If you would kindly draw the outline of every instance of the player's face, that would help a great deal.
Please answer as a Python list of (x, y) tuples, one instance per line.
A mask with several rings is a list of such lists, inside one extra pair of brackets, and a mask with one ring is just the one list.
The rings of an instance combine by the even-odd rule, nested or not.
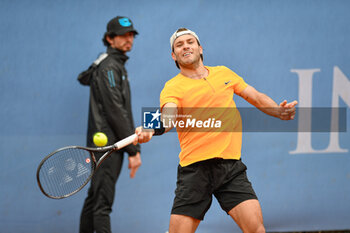
[(194, 65), (198, 65), (201, 60), (200, 56), (202, 53), (202, 48), (198, 43), (195, 37), (191, 35), (185, 35), (178, 37), (174, 42), (174, 47), (173, 51), (172, 56), (173, 59), (178, 62), (179, 66), (186, 67)]
[(116, 37), (112, 38), (107, 37), (107, 39), (113, 49), (114, 48), (123, 51), (124, 53), (129, 51), (132, 49), (134, 38), (134, 33), (132, 32), (127, 32), (126, 34), (122, 35), (114, 36)]

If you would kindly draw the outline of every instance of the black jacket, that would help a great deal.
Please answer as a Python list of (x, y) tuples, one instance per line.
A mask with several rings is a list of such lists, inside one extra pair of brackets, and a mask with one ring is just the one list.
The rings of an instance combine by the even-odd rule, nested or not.
[[(88, 122), (87, 145), (90, 146), (95, 146), (92, 139), (95, 132), (102, 132), (106, 134), (108, 138), (108, 145), (112, 144), (134, 133), (135, 128), (132, 115), (131, 104), (130, 89), (126, 70), (124, 66), (129, 57), (118, 50), (108, 47), (107, 52), (108, 56), (97, 65), (96, 64), (92, 64), (89, 69), (81, 73), (78, 78), (79, 82), (83, 85), (90, 85), (90, 92), (89, 115)], [(126, 151), (130, 156), (136, 155), (137, 152), (140, 152), (140, 145), (129, 145), (122, 150)]]

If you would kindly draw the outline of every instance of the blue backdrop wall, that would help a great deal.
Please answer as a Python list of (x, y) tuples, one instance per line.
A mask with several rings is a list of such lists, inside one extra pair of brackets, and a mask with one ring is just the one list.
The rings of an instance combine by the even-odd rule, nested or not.
[[(159, 94), (165, 82), (179, 72), (170, 57), (169, 37), (178, 27), (187, 27), (198, 33), (204, 49), (204, 60), (206, 65), (225, 65), (232, 69), (257, 89), (269, 95), (277, 101), (298, 99), (300, 107), (342, 107), (348, 110), (350, 105), (350, 13), (350, 2), (345, 0), (284, 1), (260, 0), (213, 1), (203, 0), (187, 1), (183, 0), (173, 1), (121, 1), (113, 0), (87, 1), (1, 0), (0, 5), (0, 130), (0, 233), (34, 233), (77, 232), (80, 212), (87, 188), (70, 198), (58, 201), (46, 198), (40, 193), (35, 180), (36, 169), (41, 159), (56, 148), (68, 145), (85, 145), (89, 89), (78, 84), (76, 77), (83, 70), (105, 49), (101, 41), (107, 21), (117, 15), (130, 16), (139, 32), (127, 66), (133, 91), (133, 111), (137, 125), (141, 124), (142, 107), (154, 107), (159, 105)], [(243, 159), (248, 167), (248, 173), (261, 202), (267, 231), (285, 231), (350, 229), (350, 132), (314, 133), (300, 128), (298, 132), (280, 133), (248, 132), (243, 135)], [(176, 179), (179, 148), (176, 133), (170, 133), (142, 146), (143, 165), (135, 179), (130, 179), (125, 165), (117, 186), (117, 196), (111, 217), (113, 232), (166, 232)], [(199, 227), (198, 232), (239, 232), (238, 228), (214, 200), (212, 207)], [(250, 106), (238, 97), (236, 101), (238, 106)], [(349, 124), (349, 113), (344, 121)]]

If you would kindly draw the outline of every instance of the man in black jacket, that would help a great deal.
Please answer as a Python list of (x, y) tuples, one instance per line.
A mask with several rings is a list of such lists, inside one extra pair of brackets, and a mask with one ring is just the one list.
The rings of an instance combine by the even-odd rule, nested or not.
[[(94, 146), (93, 139), (93, 135), (97, 132), (102, 132), (106, 134), (108, 138), (108, 143), (111, 144), (128, 136), (135, 132), (131, 108), (130, 91), (127, 73), (124, 65), (128, 58), (125, 53), (132, 49), (133, 41), (137, 31), (134, 29), (132, 21), (126, 17), (117, 16), (116, 18), (111, 19), (107, 25), (107, 31), (103, 38), (104, 45), (107, 47), (107, 52), (101, 56), (92, 64), (88, 70), (81, 73), (78, 78), (81, 84), (90, 86), (90, 96), (87, 143), (90, 147)], [(92, 179), (87, 198), (85, 200), (81, 215), (80, 224), (80, 233), (107, 233), (111, 232), (110, 219), (115, 191), (115, 186), (122, 167), (124, 152), (128, 153), (130, 176), (132, 179), (141, 164), (140, 151), (140, 145), (129, 145), (122, 150), (115, 152), (103, 162)], [(97, 155), (98, 159), (102, 155)]]

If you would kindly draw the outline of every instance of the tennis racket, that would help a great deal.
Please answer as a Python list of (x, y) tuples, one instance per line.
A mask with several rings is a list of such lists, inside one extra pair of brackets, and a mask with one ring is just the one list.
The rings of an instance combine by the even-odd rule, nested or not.
[[(114, 151), (118, 150), (132, 143), (137, 136), (134, 134), (112, 145), (103, 147), (92, 148), (77, 146), (70, 146), (61, 148), (46, 156), (40, 163), (37, 170), (37, 181), (40, 189), (45, 196), (55, 199), (62, 199), (73, 195), (81, 190), (90, 180), (94, 174), (94, 173), (105, 159)], [(105, 152), (97, 162), (94, 153), (96, 152)]]

